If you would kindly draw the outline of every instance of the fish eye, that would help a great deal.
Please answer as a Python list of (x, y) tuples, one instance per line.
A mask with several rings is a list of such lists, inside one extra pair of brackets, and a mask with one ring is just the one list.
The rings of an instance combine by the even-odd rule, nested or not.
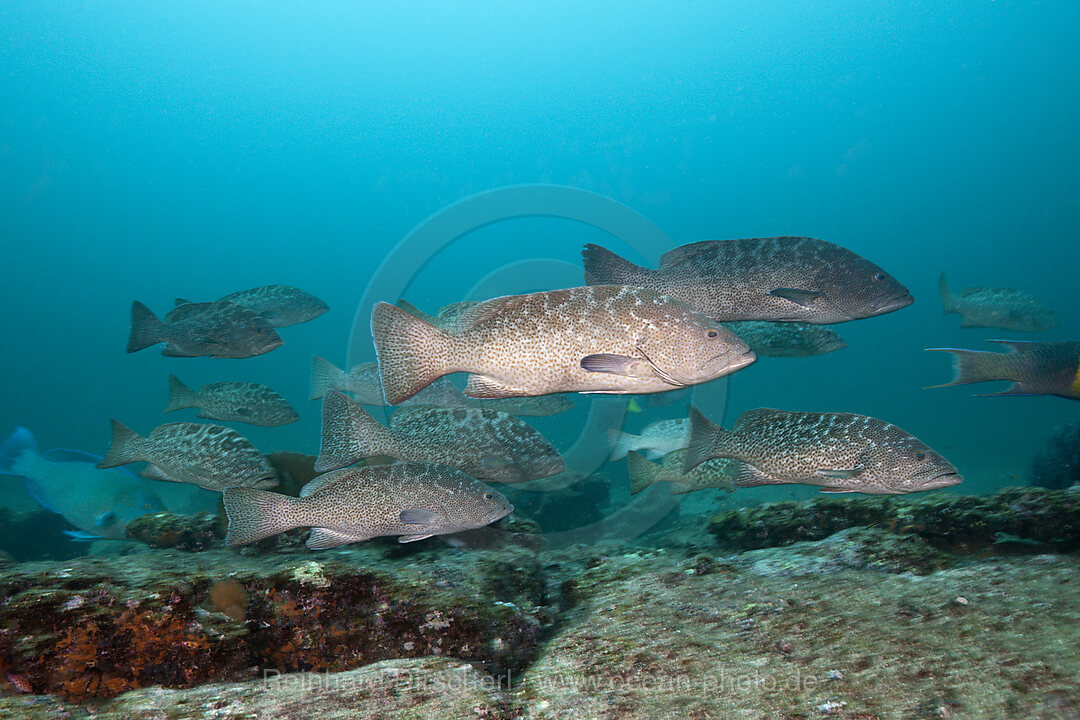
[(493, 498), (493, 494), (489, 492), (485, 492), (487, 493), (484, 493), (483, 498), (486, 500), (492, 500)]
[(710, 330), (709, 332), (708, 330), (707, 336), (710, 338), (714, 338), (718, 337), (718, 332), (714, 330)]
[(874, 275), (874, 279), (878, 281), (883, 281), (886, 277), (884, 273), (880, 272)]
[(915, 458), (918, 460), (922, 460), (926, 459), (927, 455), (925, 452), (920, 451), (915, 453)]

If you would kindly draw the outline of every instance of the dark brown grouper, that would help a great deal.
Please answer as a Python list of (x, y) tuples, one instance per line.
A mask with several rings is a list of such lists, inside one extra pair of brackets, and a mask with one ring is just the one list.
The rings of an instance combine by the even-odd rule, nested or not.
[(962, 479), (953, 465), (916, 438), (894, 425), (872, 417), (847, 413), (796, 412), (762, 408), (744, 412), (729, 431), (711, 422), (695, 408), (691, 408), (691, 439), (683, 469), (688, 473), (709, 458), (732, 458), (742, 462), (734, 482), (739, 487), (794, 483), (820, 486), (822, 491), (836, 493), (896, 494), (935, 489), (959, 484)]
[(1054, 395), (1071, 399), (1080, 399), (1080, 342), (1071, 341), (1057, 342), (990, 340), (1007, 346), (1010, 351), (1003, 353), (946, 348), (931, 348), (927, 350), (947, 352), (954, 354), (954, 378), (951, 382), (931, 387), (941, 387), (1007, 379), (1014, 384), (1000, 392), (986, 394), (981, 396), (1038, 395)]
[(298, 498), (250, 488), (229, 488), (222, 495), (229, 522), (226, 542), (229, 547), (246, 544), (299, 527), (313, 527), (307, 546), (312, 549), (323, 549), (382, 536), (398, 535), (401, 543), (483, 527), (508, 515), (514, 509), (504, 496), (464, 473), (447, 466), (427, 463), (405, 463), (385, 466), (342, 469), (319, 476), (303, 488)]
[(477, 478), (496, 482), (515, 483), (547, 477), (565, 471), (565, 462), (556, 449), (534, 428), (514, 416), (494, 411), (469, 408), (407, 407), (394, 412), (387, 427), (380, 424), (357, 403), (340, 392), (330, 391), (324, 396), (321, 450), (315, 469), (320, 472), (346, 466), (368, 457), (387, 456), (404, 461), (437, 462), (458, 468)]
[(224, 426), (193, 423), (174, 423), (158, 426), (146, 437), (142, 437), (118, 421), (113, 420), (113, 439), (106, 457), (98, 464), (98, 468), (108, 468), (135, 462), (147, 462), (152, 465), (142, 475), (155, 479), (194, 484), (209, 490), (220, 491), (227, 487), (274, 487), (278, 482), (275, 472), (264, 456), (239, 433)]
[(939, 276), (939, 288), (945, 316), (954, 313), (961, 314), (961, 328), (994, 328), (1024, 332), (1035, 332), (1054, 328), (1060, 325), (1052, 310), (1024, 291), (1008, 288), (967, 287), (955, 295), (949, 290), (944, 272)]
[(740, 321), (723, 323), (725, 327), (744, 340), (759, 357), (805, 357), (830, 353), (845, 348), (847, 343), (838, 334), (824, 326), (800, 322)]
[(126, 352), (133, 353), (159, 343), (166, 343), (162, 355), (179, 357), (248, 358), (269, 352), (282, 345), (282, 339), (266, 320), (247, 309), (231, 302), (191, 303), (177, 307), (168, 313), (163, 323), (143, 304), (137, 301), (131, 307), (131, 328)]
[(163, 412), (167, 413), (186, 408), (199, 408), (198, 417), (226, 421), (239, 422), (259, 426), (279, 426), (296, 422), (300, 416), (284, 398), (267, 386), (255, 383), (229, 382), (217, 382), (204, 385), (197, 390), (192, 390), (174, 375), (169, 375), (169, 395), (166, 407)]
[[(285, 327), (310, 321), (327, 312), (329, 308), (323, 301), (297, 288), (284, 285), (269, 285), (231, 293), (219, 299), (220, 301), (231, 302), (243, 306), (263, 318), (273, 327)], [(178, 307), (191, 302), (177, 297), (175, 303)]]
[(388, 303), (378, 303), (373, 310), (372, 329), (387, 403), (399, 404), (439, 377), (454, 372), (472, 372), (464, 394), (476, 398), (531, 396), (562, 392), (618, 393), (655, 393), (708, 381), (748, 365), (756, 358), (744, 343), (723, 327), (679, 301), (646, 289), (618, 286), (594, 286), (501, 297), (480, 303), (463, 312), (453, 329), (440, 328)]
[(686, 302), (696, 310), (718, 321), (771, 320), (828, 324), (881, 315), (910, 305), (914, 300), (906, 288), (877, 265), (843, 247), (819, 239), (804, 237), (772, 237), (691, 243), (677, 248), (661, 256), (659, 270), (641, 267), (600, 246), (588, 243), (583, 252), (586, 284), (594, 285), (620, 284), (644, 287)]

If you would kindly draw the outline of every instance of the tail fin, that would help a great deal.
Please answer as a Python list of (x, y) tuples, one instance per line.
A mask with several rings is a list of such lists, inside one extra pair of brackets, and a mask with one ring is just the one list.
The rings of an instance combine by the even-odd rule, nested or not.
[(947, 284), (945, 273), (943, 271), (939, 277), (939, 290), (943, 306), (944, 316), (956, 312), (957, 312), (955, 297), (951, 292)]
[(454, 371), (449, 362), (449, 336), (435, 326), (416, 317), (404, 310), (384, 302), (375, 304), (372, 316), (372, 332), (377, 353), (385, 401), (392, 406), (412, 396), (439, 377)]
[(391, 432), (372, 417), (356, 402), (340, 392), (331, 389), (323, 399), (322, 429), (320, 453), (314, 469), (319, 473), (348, 466), (366, 457), (387, 455), (400, 458), (401, 453)]
[(631, 487), (631, 494), (635, 494), (656, 483), (669, 479), (664, 476), (664, 467), (648, 460), (640, 454), (634, 451), (629, 451), (626, 455), (628, 462), (628, 468)]
[(303, 501), (286, 495), (247, 487), (231, 487), (224, 490), (222, 496), (224, 506), (228, 517), (228, 531), (225, 539), (226, 545), (230, 547), (247, 544), (305, 525), (307, 520)]
[(313, 400), (323, 397), (327, 391), (344, 389), (347, 373), (320, 356), (313, 355), (312, 360), (309, 399)]
[(615, 462), (627, 456), (630, 451), (637, 450), (640, 446), (641, 436), (613, 429), (610, 429), (608, 433), (612, 449), (609, 458), (609, 462)]
[(590, 285), (641, 285), (654, 271), (631, 262), (604, 247), (590, 243), (586, 244), (582, 252), (585, 274), (585, 284)]
[(170, 374), (169, 379), (169, 395), (166, 407), (163, 412), (167, 413), (186, 408), (198, 407), (198, 400), (197, 393), (194, 392), (174, 375)]
[(997, 380), (1015, 380), (1010, 376), (1009, 367), (1012, 353), (1001, 353), (948, 348), (928, 348), (927, 351), (937, 351), (953, 353), (953, 363), (954, 377), (950, 382), (929, 387), (934, 388)]
[(7, 475), (15, 475), (14, 464), (23, 453), (28, 452), (39, 453), (39, 448), (33, 434), (27, 429), (21, 426), (16, 428), (0, 445), (0, 474)]
[(134, 353), (163, 341), (162, 332), (164, 325), (143, 302), (134, 301), (131, 307), (131, 326), (129, 338), (126, 350), (127, 353)]
[(684, 461), (682, 470), (684, 474), (688, 473), (700, 464), (713, 457), (730, 457), (725, 449), (726, 441), (730, 437), (731, 433), (708, 419), (695, 407), (691, 406), (690, 411), (691, 428), (690, 441)]
[(112, 440), (107, 454), (98, 464), (98, 468), (109, 468), (139, 461), (138, 450), (142, 437), (122, 423), (114, 419), (112, 423)]

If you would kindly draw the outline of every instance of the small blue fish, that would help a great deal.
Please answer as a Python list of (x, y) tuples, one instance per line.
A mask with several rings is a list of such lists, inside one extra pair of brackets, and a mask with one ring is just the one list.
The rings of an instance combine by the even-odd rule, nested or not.
[(33, 436), (26, 428), (18, 427), (0, 446), (0, 474), (25, 477), (27, 492), (43, 507), (62, 516), (81, 531), (64, 531), (75, 539), (86, 540), (101, 538), (125, 539), (127, 523), (137, 517), (167, 509), (164, 503), (150, 488), (148, 482), (121, 468), (103, 470), (96, 467), (101, 458), (90, 454), (72, 450), (56, 449), (41, 453)]

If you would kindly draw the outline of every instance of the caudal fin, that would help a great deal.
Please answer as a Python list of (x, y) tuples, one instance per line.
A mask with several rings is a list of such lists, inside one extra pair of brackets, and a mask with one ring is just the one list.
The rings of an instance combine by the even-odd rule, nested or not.
[(374, 419), (356, 402), (339, 391), (329, 390), (323, 399), (322, 427), (320, 453), (314, 467), (316, 472), (324, 472), (348, 466), (367, 457), (387, 455), (397, 457), (401, 454), (390, 431)]
[(223, 503), (228, 517), (228, 528), (225, 540), (227, 547), (248, 544), (306, 524), (305, 506), (302, 500), (274, 492), (244, 487), (231, 487), (225, 489), (222, 494)]
[(957, 312), (955, 297), (951, 292), (947, 284), (945, 273), (943, 271), (939, 277), (939, 291), (941, 298), (945, 315)]
[(40, 453), (36, 440), (29, 430), (21, 426), (16, 428), (0, 445), (0, 474), (11, 475), (17, 474), (14, 470), (14, 465), (20, 456), (27, 452)]
[(656, 483), (667, 479), (664, 475), (662, 466), (648, 460), (640, 454), (634, 451), (628, 451), (626, 455), (628, 462), (628, 469), (631, 486), (631, 494), (635, 494)]
[(585, 273), (585, 284), (590, 285), (641, 285), (653, 271), (647, 268), (635, 264), (601, 246), (589, 243), (585, 245), (582, 254)]
[(609, 438), (612, 448), (609, 458), (609, 462), (615, 462), (627, 456), (629, 451), (636, 450), (640, 447), (641, 436), (613, 429), (608, 432)]
[(122, 423), (114, 419), (112, 423), (112, 440), (106, 456), (98, 463), (97, 467), (102, 468), (115, 467), (140, 460), (138, 450), (142, 437)]
[(167, 413), (186, 408), (198, 407), (198, 395), (187, 386), (174, 375), (170, 374), (169, 379), (169, 394), (166, 407), (163, 412)]
[(391, 405), (395, 405), (412, 396), (439, 377), (455, 371), (450, 365), (449, 336), (438, 328), (391, 304), (380, 302), (375, 305), (372, 316), (372, 332), (377, 354), (385, 401)]
[(938, 351), (952, 353), (954, 376), (950, 382), (929, 387), (934, 388), (996, 380), (1014, 380), (1010, 376), (1009, 367), (1012, 353), (1000, 353), (949, 348), (927, 348), (927, 351)]
[(312, 360), (309, 399), (314, 400), (322, 397), (330, 390), (344, 390), (347, 374), (342, 370), (320, 356), (313, 355)]
[(162, 334), (163, 324), (145, 304), (134, 300), (131, 307), (131, 327), (126, 352), (133, 353), (164, 341)]
[(713, 457), (731, 457), (727, 447), (727, 441), (732, 434), (720, 426), (712, 422), (692, 405), (690, 411), (691, 429), (689, 446), (686, 452), (682, 470), (684, 474), (688, 473), (700, 464)]

